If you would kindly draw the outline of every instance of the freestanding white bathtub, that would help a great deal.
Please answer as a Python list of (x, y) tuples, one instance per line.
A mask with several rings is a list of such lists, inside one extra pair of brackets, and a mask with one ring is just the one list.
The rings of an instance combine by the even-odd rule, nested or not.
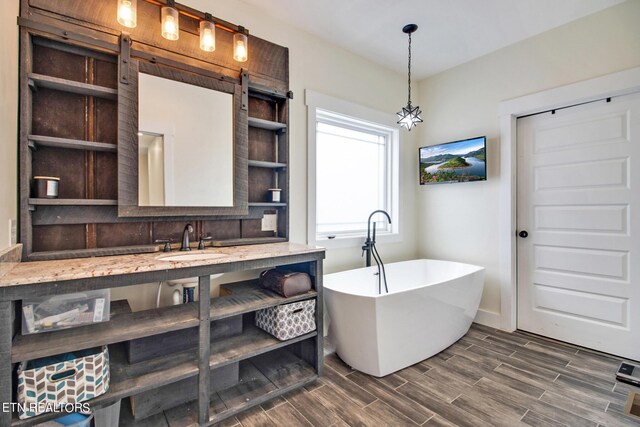
[(377, 377), (384, 376), (428, 358), (450, 346), (467, 332), (477, 312), (484, 285), (484, 267), (454, 262), (422, 259), (395, 263), (385, 265), (389, 292), (378, 294), (377, 266), (324, 275), (324, 285), (326, 306), (330, 318), (329, 337), (341, 359), (355, 369)]

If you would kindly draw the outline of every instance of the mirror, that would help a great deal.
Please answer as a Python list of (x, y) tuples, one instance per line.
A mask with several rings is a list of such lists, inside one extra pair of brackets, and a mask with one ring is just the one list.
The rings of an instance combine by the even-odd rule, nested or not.
[(234, 205), (234, 175), (233, 94), (210, 89), (140, 72), (138, 86), (138, 206), (190, 207), (229, 207)]
[(214, 71), (191, 67), (187, 70), (130, 58), (128, 74), (120, 77), (118, 88), (118, 216), (154, 218), (163, 217), (195, 217), (248, 216), (248, 152), (247, 111), (248, 73), (243, 73), (236, 79), (218, 74)]

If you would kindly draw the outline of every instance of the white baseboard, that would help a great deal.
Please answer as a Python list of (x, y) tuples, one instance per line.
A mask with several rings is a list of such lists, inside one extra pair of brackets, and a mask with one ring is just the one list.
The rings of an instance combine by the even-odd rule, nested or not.
[(500, 329), (501, 325), (501, 314), (481, 309), (479, 309), (473, 322), (486, 326), (498, 329)]

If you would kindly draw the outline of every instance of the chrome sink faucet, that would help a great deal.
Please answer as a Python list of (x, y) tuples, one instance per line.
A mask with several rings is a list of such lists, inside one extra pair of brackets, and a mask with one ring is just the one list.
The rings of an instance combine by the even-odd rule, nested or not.
[(187, 224), (184, 229), (182, 239), (182, 244), (180, 250), (181, 251), (191, 251), (189, 237), (189, 233), (192, 233), (194, 230), (191, 224)]

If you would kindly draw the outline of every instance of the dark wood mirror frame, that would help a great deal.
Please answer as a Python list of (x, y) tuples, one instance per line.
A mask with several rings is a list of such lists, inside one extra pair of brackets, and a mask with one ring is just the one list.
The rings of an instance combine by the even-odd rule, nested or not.
[[(215, 21), (232, 31), (219, 31), (216, 36), (216, 50), (213, 54), (199, 49), (198, 23), (206, 17), (203, 12), (179, 4), (181, 33), (179, 41), (166, 41), (158, 30), (159, 10), (166, 0), (138, 0), (138, 26), (125, 33), (115, 20), (117, 2), (101, 0), (20, 0), (20, 120), (19, 147), (20, 241), (23, 245), (23, 260), (32, 261), (113, 255), (159, 251), (158, 239), (180, 240), (186, 223), (192, 223), (195, 229), (192, 237), (211, 236), (218, 246), (280, 242), (289, 240), (290, 193), (289, 188), (289, 108), (293, 93), (289, 91), (289, 50), (249, 33), (250, 59), (242, 64), (233, 60), (233, 33), (242, 28), (221, 20)], [(121, 116), (120, 95), (126, 93), (133, 102), (129, 81), (132, 61), (138, 66), (161, 66), (172, 71), (180, 70), (194, 78), (233, 85), (234, 101), (241, 95), (235, 131), (249, 146), (239, 145), (235, 152), (242, 185), (246, 194), (247, 207), (193, 210), (168, 211), (122, 216), (119, 205), (118, 158), (121, 153), (119, 130), (121, 117), (137, 125), (135, 116)], [(34, 175), (61, 177), (59, 199), (34, 198), (30, 184)], [(276, 214), (277, 230), (263, 230), (263, 217)], [(269, 188), (282, 188), (280, 203), (271, 201)], [(138, 133), (126, 128), (130, 138), (136, 138)]]
[[(119, 82), (118, 94), (118, 216), (123, 217), (211, 216), (218, 215), (248, 215), (248, 159), (247, 110), (242, 108), (242, 85), (197, 74), (139, 60), (131, 59), (130, 63), (128, 83)], [(233, 206), (225, 207), (181, 207), (139, 206), (138, 199), (138, 87), (139, 73), (143, 73), (231, 94), (233, 95), (233, 146)]]

